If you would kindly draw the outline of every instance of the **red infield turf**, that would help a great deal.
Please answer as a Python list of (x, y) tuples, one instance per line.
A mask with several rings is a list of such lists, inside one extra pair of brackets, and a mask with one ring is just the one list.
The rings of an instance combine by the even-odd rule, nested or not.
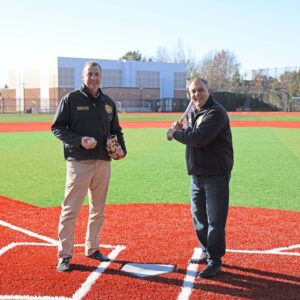
[[(30, 123), (0, 123), (0, 132), (23, 132), (44, 131), (50, 131), (51, 123), (45, 122), (34, 122)], [(300, 128), (300, 122), (288, 122), (266, 121), (231, 121), (231, 127), (271, 127), (292, 128)], [(124, 128), (169, 128), (172, 122), (168, 121), (140, 121), (136, 122), (132, 121), (125, 121), (120, 124)]]
[[(188, 261), (193, 255), (198, 246), (192, 226), (189, 206), (177, 204), (156, 204), (106, 205), (106, 220), (101, 235), (101, 250), (115, 259), (112, 263), (103, 263), (99, 265), (96, 261), (85, 258), (83, 247), (88, 207), (84, 206), (78, 219), (76, 230), (76, 246), (72, 262), (73, 270), (69, 273), (59, 273), (55, 270), (56, 264), (56, 252), (57, 224), (61, 208), (40, 208), (0, 196), (0, 299), (43, 299), (227, 299), (299, 299), (300, 283), (300, 233), (299, 229), (300, 213), (291, 211), (234, 207), (230, 208), (227, 231), (227, 253), (224, 258), (223, 273), (213, 280), (198, 279), (196, 275), (204, 266), (189, 265)], [(176, 265), (176, 270), (171, 273), (140, 278), (120, 270), (128, 262), (148, 264), (165, 264)]]
[[(0, 132), (21, 132), (44, 131), (50, 131), (51, 123), (47, 122), (17, 123), (0, 123)], [(271, 127), (294, 128), (300, 128), (300, 122), (269, 121), (252, 121), (231, 121), (231, 126), (236, 127)], [(172, 121), (137, 121), (139, 122), (131, 121), (123, 121), (121, 124), (123, 128), (167, 128), (171, 126)], [(267, 116), (274, 115), (299, 115), (299, 112), (248, 112), (230, 112), (229, 115), (242, 115), (246, 116), (253, 115)], [(157, 114), (156, 112), (152, 114)]]

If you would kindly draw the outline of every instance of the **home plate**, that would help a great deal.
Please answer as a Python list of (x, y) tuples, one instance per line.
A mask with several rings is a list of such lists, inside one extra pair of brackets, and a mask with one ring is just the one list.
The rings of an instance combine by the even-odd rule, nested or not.
[(176, 266), (174, 265), (154, 264), (142, 264), (132, 263), (128, 263), (120, 270), (126, 272), (138, 277), (147, 277), (159, 275), (173, 272), (176, 268)]

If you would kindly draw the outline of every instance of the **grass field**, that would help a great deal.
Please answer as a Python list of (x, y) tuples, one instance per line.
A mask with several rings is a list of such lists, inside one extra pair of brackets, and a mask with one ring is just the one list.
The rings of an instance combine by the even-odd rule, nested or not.
[[(267, 113), (263, 116), (256, 113), (252, 113), (238, 114), (229, 112), (230, 119), (234, 121), (279, 121), (296, 122), (300, 122), (300, 113), (296, 114)], [(120, 121), (173, 121), (178, 120), (182, 113), (162, 113), (158, 114), (146, 113), (120, 113), (119, 115)], [(0, 123), (3, 122), (52, 122), (54, 115), (52, 114), (6, 114), (4, 115), (0, 115)]]
[[(241, 128), (236, 127), (232, 128), (235, 154), (235, 163), (231, 183), (231, 205), (276, 208), (300, 211), (300, 193), (299, 189), (300, 175), (300, 140), (299, 129), (277, 128)], [(186, 173), (184, 155), (184, 146), (176, 142), (168, 142), (165, 137), (166, 129), (124, 129), (128, 150), (128, 157), (121, 161), (113, 162), (113, 172), (108, 199), (108, 203), (189, 203), (189, 178)], [(49, 132), (29, 132), (27, 133), (0, 133), (1, 138), (0, 151), (0, 194), (9, 197), (41, 206), (59, 206), (62, 200), (65, 181), (65, 162), (63, 158), (61, 143)], [(21, 120), (29, 121), (33, 117), (37, 121), (50, 119), (50, 115), (37, 115), (27, 116), (1, 116), (0, 119)], [(159, 120), (170, 120), (178, 118), (176, 114), (162, 114)], [(138, 114), (127, 114), (137, 119), (143, 117)], [(124, 120), (126, 114), (122, 114), (120, 118)], [(300, 116), (286, 116), (291, 117), (300, 118)]]

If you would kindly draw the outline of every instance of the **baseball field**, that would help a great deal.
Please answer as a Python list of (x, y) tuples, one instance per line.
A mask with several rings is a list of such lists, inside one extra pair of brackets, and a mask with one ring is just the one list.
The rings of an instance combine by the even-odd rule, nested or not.
[(299, 299), (300, 279), (300, 113), (242, 113), (230, 113), (235, 155), (235, 162), (230, 184), (230, 207), (227, 228), (227, 252), (224, 258), (223, 273), (214, 279), (206, 280), (198, 278), (197, 274), (204, 266), (189, 265), (188, 260), (201, 254), (192, 225), (189, 203), (189, 178), (186, 174), (183, 145), (166, 139), (166, 130), (171, 123), (180, 117), (175, 113), (147, 114), (121, 113), (120, 118), (128, 150), (126, 159), (112, 162), (112, 176), (105, 214), (106, 220), (101, 233), (101, 251), (115, 260), (110, 263), (98, 263), (84, 257), (84, 240), (89, 206), (84, 205), (77, 222), (75, 255), (72, 261), (72, 272), (60, 274), (56, 270), (57, 227), (65, 181), (65, 165), (61, 144), (50, 131), (53, 115), (32, 114), (26, 115), (0, 115), (0, 299)]

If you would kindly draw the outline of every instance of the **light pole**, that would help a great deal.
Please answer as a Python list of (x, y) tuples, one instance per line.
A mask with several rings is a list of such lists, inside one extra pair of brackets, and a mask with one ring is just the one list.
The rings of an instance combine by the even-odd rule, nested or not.
[(142, 111), (144, 109), (143, 98), (143, 88), (144, 87), (140, 86), (140, 98), (142, 107)]

